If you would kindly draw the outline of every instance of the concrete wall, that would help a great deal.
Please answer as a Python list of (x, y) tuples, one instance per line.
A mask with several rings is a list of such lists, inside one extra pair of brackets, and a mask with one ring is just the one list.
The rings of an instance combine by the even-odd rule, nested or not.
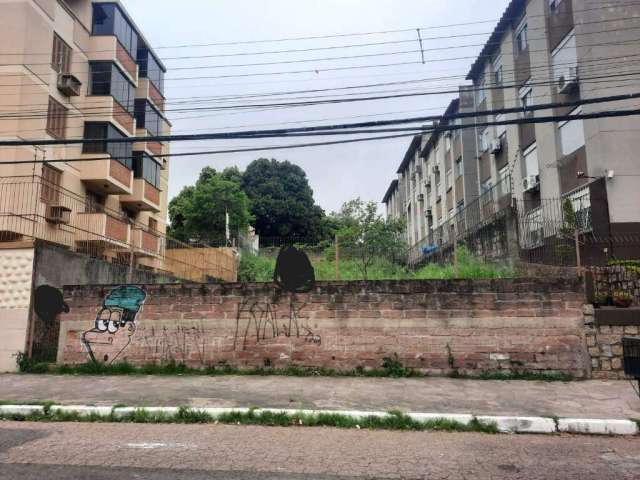
[(15, 356), (17, 352), (23, 352), (25, 348), (28, 329), (29, 311), (31, 297), (32, 275), (34, 256), (33, 248), (9, 248), (0, 250), (0, 328), (2, 332), (0, 339), (0, 372), (7, 372), (16, 371), (16, 360)]
[[(110, 285), (128, 282), (129, 268), (125, 265), (120, 265), (97, 259), (56, 246), (43, 243), (38, 243), (35, 250), (34, 277), (34, 288), (43, 285), (49, 285), (57, 288), (61, 288), (66, 285), (84, 284), (91, 285)], [(133, 269), (131, 278), (133, 283), (174, 283), (179, 281), (174, 277), (145, 270)]]
[(58, 359), (60, 363), (87, 362), (88, 355), (80, 340), (85, 331), (98, 361), (126, 360), (138, 364), (175, 361), (197, 366), (225, 363), (245, 367), (298, 365), (344, 369), (381, 367), (384, 358), (397, 354), (403, 364), (431, 374), (445, 374), (456, 370), (471, 375), (499, 369), (562, 371), (581, 377), (589, 375), (589, 365), (583, 333), (583, 286), (576, 280), (504, 280), (488, 281), (430, 281), (320, 282), (311, 293), (294, 295), (279, 292), (270, 284), (140, 286), (146, 293), (146, 299), (134, 322), (123, 326), (114, 335), (92, 331), (96, 314), (111, 289), (97, 286), (67, 287), (63, 293), (71, 311), (62, 316)]

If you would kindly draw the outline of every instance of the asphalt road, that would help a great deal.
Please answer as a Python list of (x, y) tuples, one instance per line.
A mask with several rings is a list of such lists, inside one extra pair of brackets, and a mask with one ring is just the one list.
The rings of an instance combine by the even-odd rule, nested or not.
[(292, 427), (286, 428), (216, 425), (169, 425), (0, 422), (0, 479), (90, 479), (95, 480), (164, 479), (287, 480), (310, 479), (316, 480), (405, 479), (625, 479), (640, 478), (640, 438), (552, 435), (496, 435), (461, 433), (398, 432)]

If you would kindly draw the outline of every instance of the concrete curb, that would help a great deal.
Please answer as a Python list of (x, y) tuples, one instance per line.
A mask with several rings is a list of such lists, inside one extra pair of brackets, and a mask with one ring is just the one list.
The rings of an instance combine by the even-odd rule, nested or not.
[[(544, 434), (565, 433), (595, 435), (639, 435), (639, 428), (636, 422), (625, 419), (596, 419), (562, 418), (518, 416), (498, 416), (462, 414), (423, 413), (409, 412), (405, 414), (414, 420), (423, 422), (437, 419), (453, 421), (466, 425), (470, 424), (474, 419), (484, 425), (495, 424), (499, 433), (527, 433)], [(118, 418), (139, 410), (144, 410), (150, 413), (161, 413), (167, 415), (176, 415), (180, 407), (121, 407), (74, 405), (52, 405), (48, 411), (87, 416), (93, 415), (106, 416), (112, 414)], [(325, 414), (337, 414), (359, 419), (373, 416), (382, 418), (391, 415), (387, 412), (375, 411), (283, 409), (275, 408), (252, 409), (257, 413), (263, 412), (310, 415)], [(0, 415), (16, 415), (45, 414), (45, 407), (37, 405), (0, 405)], [(243, 413), (250, 412), (250, 408), (197, 407), (189, 409), (209, 414), (214, 418), (222, 414), (234, 412)]]

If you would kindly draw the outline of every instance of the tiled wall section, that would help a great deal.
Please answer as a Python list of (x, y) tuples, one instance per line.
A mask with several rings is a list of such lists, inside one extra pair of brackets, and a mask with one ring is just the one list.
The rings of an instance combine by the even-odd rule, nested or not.
[(32, 280), (34, 252), (33, 248), (26, 248), (22, 249), (0, 249), (0, 328), (2, 332), (0, 339), (0, 372), (16, 371), (16, 353), (25, 349), (27, 332)]
[[(431, 374), (447, 374), (455, 370), (471, 375), (494, 370), (562, 371), (581, 377), (588, 376), (590, 364), (583, 332), (583, 288), (577, 279), (504, 279), (480, 281), (428, 281), (322, 282), (311, 293), (294, 295), (278, 293), (271, 284), (182, 285), (144, 286), (147, 296), (136, 320), (136, 328), (129, 339), (130, 328), (123, 328), (113, 336), (91, 333), (96, 343), (96, 359), (123, 359), (139, 364), (175, 361), (195, 366), (229, 364), (241, 367), (286, 366), (291, 365), (345, 369), (382, 367), (384, 358), (396, 355), (403, 364)], [(64, 363), (86, 362), (87, 354), (80, 342), (81, 335), (93, 327), (97, 312), (110, 288), (86, 286), (65, 288), (65, 300), (72, 310), (62, 316), (58, 361)]]

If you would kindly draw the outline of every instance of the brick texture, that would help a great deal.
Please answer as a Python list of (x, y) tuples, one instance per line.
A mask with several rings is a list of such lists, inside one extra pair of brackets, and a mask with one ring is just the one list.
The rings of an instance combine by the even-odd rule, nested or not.
[[(114, 352), (122, 350), (119, 358), (138, 364), (176, 361), (195, 366), (229, 364), (241, 367), (284, 366), (293, 365), (341, 369), (380, 368), (384, 358), (396, 354), (404, 365), (431, 374), (446, 374), (455, 371), (472, 375), (494, 370), (561, 371), (580, 377), (588, 376), (590, 365), (583, 329), (583, 288), (577, 280), (518, 280), (445, 281), (320, 282), (310, 293), (292, 295), (278, 291), (272, 284), (144, 285), (147, 296), (131, 336), (126, 328), (108, 338), (99, 338), (103, 351), (97, 352), (97, 358), (113, 358)], [(65, 297), (71, 311), (63, 316), (58, 362), (86, 362), (87, 355), (80, 342), (81, 333), (91, 328), (102, 300), (109, 291), (108, 287), (83, 286), (65, 288)]]

